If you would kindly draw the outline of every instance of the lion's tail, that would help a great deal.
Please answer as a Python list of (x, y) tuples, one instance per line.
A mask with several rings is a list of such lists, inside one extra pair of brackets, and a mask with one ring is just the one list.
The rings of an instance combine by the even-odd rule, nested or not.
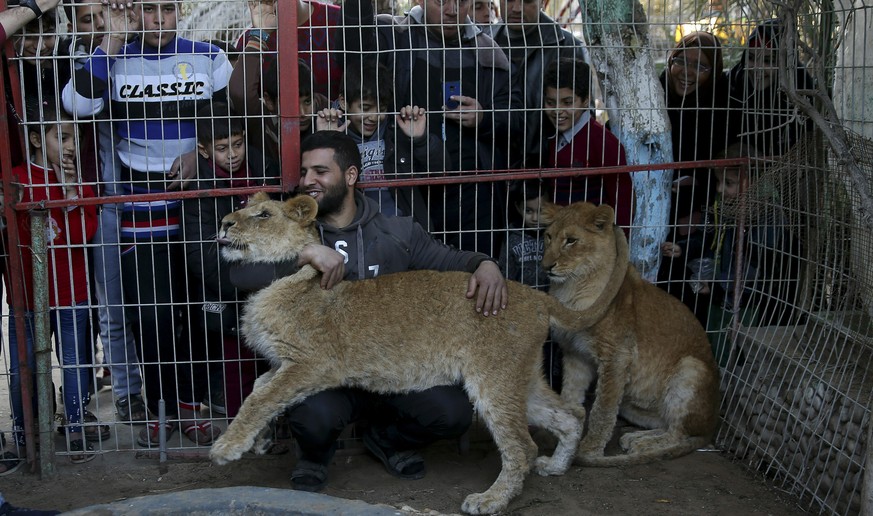
[(577, 456), (574, 460), (575, 465), (594, 467), (614, 467), (644, 464), (662, 460), (674, 459), (688, 454), (709, 444), (712, 439), (702, 436), (691, 436), (664, 447), (647, 449), (638, 453), (633, 453), (604, 456)]

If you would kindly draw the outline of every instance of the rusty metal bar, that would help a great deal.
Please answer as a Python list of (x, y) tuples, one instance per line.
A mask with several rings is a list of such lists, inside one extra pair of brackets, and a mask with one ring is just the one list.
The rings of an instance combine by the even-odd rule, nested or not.
[[(52, 428), (54, 410), (53, 405), (54, 390), (52, 386), (51, 356), (52, 350), (50, 323), (48, 258), (46, 232), (48, 210), (33, 210), (30, 215), (33, 274), (33, 351), (35, 359), (36, 374), (40, 449), (39, 454), (40, 470), (42, 475), (51, 478), (57, 474), (54, 462), (55, 449)], [(27, 406), (30, 398), (23, 396), (22, 403)]]

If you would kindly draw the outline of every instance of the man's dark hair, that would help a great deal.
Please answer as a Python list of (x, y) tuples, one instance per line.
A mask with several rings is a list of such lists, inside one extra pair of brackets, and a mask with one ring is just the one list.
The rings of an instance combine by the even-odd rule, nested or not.
[(227, 104), (222, 102), (210, 102), (202, 105), (197, 111), (196, 126), (197, 142), (202, 145), (207, 146), (211, 144), (215, 141), (224, 139), (243, 134), (245, 129), (242, 119), (234, 115)]
[(347, 66), (343, 76), (343, 94), (347, 104), (366, 99), (376, 100), (381, 110), (390, 105), (393, 97), (392, 78), (388, 69), (373, 59), (365, 59), (359, 63)]
[(552, 87), (556, 89), (567, 88), (571, 88), (577, 96), (583, 99), (590, 97), (590, 67), (582, 60), (570, 58), (562, 58), (551, 63), (544, 74), (544, 88)]
[(362, 162), (359, 149), (353, 138), (346, 134), (338, 131), (318, 131), (309, 136), (303, 141), (301, 149), (301, 155), (306, 152), (319, 149), (330, 149), (334, 151), (334, 160), (343, 172), (354, 165), (360, 173), (362, 169)]

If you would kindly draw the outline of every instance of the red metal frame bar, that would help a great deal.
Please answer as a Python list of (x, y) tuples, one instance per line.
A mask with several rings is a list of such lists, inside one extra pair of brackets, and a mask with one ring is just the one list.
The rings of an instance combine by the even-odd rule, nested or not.
[[(22, 399), (32, 399), (33, 372), (28, 365), (26, 340), (24, 315), (26, 310), (20, 253), (12, 251), (20, 247), (17, 219), (19, 210), (27, 209), (16, 206), (14, 193), (16, 189), (11, 182), (11, 146), (10, 135), (6, 133), (5, 137), (0, 137), (0, 167), (2, 167), (2, 180), (6, 220), (7, 248), (8, 260), (7, 264), (8, 284), (11, 290), (12, 306), (15, 313), (14, 320), (9, 324), (15, 324), (17, 329), (17, 345)], [(12, 35), (7, 35), (7, 41), (3, 49), (7, 70), (0, 70), (0, 91), (4, 91), (4, 101), (0, 103), (0, 123), (4, 129), (10, 127), (6, 96), (5, 71), (9, 71), (10, 85), (15, 109), (22, 114), (22, 100), (17, 70), (12, 60), (14, 56)], [(24, 428), (26, 444), (25, 448), (26, 458), (32, 473), (36, 467), (36, 441), (33, 429), (34, 416), (31, 403), (23, 403)], [(0, 9), (7, 10), (6, 0), (0, 0)]]
[(298, 41), (297, 37), (298, 17), (297, 8), (299, 0), (284, 2), (277, 2), (277, 13), (279, 27), (293, 28), (293, 30), (285, 30), (284, 35), (277, 29), (277, 49), (279, 88), (280, 153), (282, 185), (285, 191), (293, 190), (299, 182), (300, 165), (299, 86), (299, 82), (297, 61), (298, 55)]

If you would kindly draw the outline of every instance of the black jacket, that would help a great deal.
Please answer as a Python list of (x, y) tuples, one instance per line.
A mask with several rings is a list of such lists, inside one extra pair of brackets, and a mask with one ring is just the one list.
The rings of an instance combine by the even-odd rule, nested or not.
[[(232, 285), (229, 276), (229, 265), (220, 255), (215, 239), (223, 217), (244, 205), (244, 199), (236, 195), (184, 199), (183, 204), (183, 219), (182, 228), (185, 245), (188, 274), (190, 285), (191, 317), (200, 328), (235, 334), (238, 330), (239, 307), (244, 296)], [(259, 185), (279, 185), (279, 166), (251, 148), (247, 151), (248, 176)], [(216, 177), (213, 168), (206, 159), (199, 157), (196, 189), (222, 189), (231, 187), (230, 180)]]
[[(756, 90), (749, 78), (746, 66), (747, 48), (739, 62), (730, 71), (730, 97), (732, 112), (735, 117), (731, 125), (739, 128), (739, 136), (741, 140), (750, 142), (761, 156), (780, 156), (796, 143), (804, 132), (812, 129), (812, 121), (800, 112), (781, 89), (777, 81), (764, 90)], [(754, 40), (763, 40), (778, 50), (782, 31), (778, 20), (771, 20), (758, 26), (749, 38), (750, 45)], [(815, 88), (815, 82), (802, 65), (798, 65), (793, 72), (795, 76), (795, 85), (798, 90)]]

